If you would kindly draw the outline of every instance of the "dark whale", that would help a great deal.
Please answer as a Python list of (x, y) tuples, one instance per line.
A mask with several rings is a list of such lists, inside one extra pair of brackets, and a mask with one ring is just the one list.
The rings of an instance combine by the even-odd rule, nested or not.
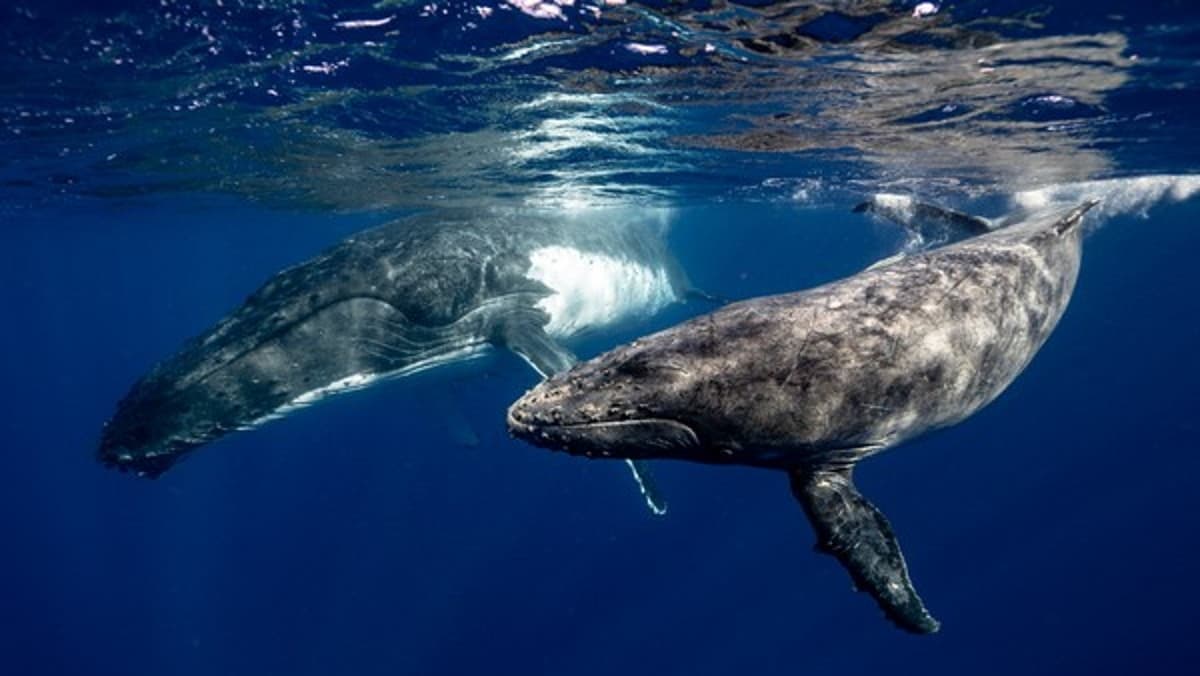
[(925, 634), (939, 628), (915, 591), (893, 531), (883, 514), (855, 490), (851, 475), (857, 461), (931, 430), (959, 423), (994, 399), (1020, 374), (1050, 334), (1068, 304), (1080, 266), (1082, 218), (1093, 202), (1060, 216), (1036, 217), (929, 252), (887, 261), (848, 278), (809, 290), (739, 302), (611, 351), (546, 380), (511, 406), (507, 419), (511, 433), (534, 444), (590, 457), (667, 458), (778, 469), (789, 473), (792, 490), (815, 529), (820, 549), (835, 556), (849, 571), (857, 586), (873, 595), (888, 617), (902, 628)]
[(857, 213), (868, 213), (900, 225), (907, 231), (909, 242), (906, 248), (916, 249), (929, 248), (984, 234), (998, 227), (1002, 227), (1005, 222), (995, 223), (979, 217), (917, 201), (906, 195), (878, 193), (856, 206), (853, 211)]
[[(98, 455), (105, 464), (155, 478), (192, 451), (230, 432), (252, 428), (333, 394), (478, 356), (497, 345), (519, 354), (544, 376), (568, 368), (576, 360), (560, 342), (582, 332), (648, 315), (683, 298), (688, 288), (684, 274), (665, 247), (663, 228), (622, 212), (573, 219), (558, 215), (498, 211), (457, 216), (444, 213), (392, 223), (351, 237), (313, 259), (276, 274), (235, 311), (154, 368), (133, 386), (103, 430)], [(663, 504), (636, 469), (635, 474), (652, 507), (660, 512)]]

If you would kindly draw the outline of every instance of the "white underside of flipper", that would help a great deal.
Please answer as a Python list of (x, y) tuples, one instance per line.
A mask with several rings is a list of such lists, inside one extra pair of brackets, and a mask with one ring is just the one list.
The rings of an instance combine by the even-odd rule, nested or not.
[(909, 254), (902, 252), (887, 257), (875, 262), (866, 268), (863, 271), (876, 269), (899, 261), (905, 258)]
[(666, 503), (654, 482), (645, 463), (625, 458), (625, 463), (630, 471), (649, 510), (656, 516), (662, 516), (666, 514), (668, 509)]
[(304, 393), (298, 396), (267, 414), (237, 428), (242, 431), (254, 429), (268, 422), (285, 417), (296, 411), (313, 405), (335, 395), (361, 390), (382, 381), (406, 377), (447, 364), (471, 360), (482, 356), (491, 348), (486, 344), (474, 343), (409, 365), (394, 371), (379, 373), (355, 373), (323, 386)]

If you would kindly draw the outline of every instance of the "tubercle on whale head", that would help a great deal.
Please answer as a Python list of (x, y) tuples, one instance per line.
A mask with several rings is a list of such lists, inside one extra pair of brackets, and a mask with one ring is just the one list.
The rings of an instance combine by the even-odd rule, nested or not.
[[(260, 372), (251, 374), (244, 369), (244, 358), (205, 372), (204, 343), (195, 341), (191, 347), (162, 362), (133, 384), (127, 394), (119, 401), (111, 418), (103, 425), (96, 453), (97, 460), (105, 466), (149, 478), (156, 478), (172, 468), (196, 449), (233, 431), (250, 425), (273, 405), (271, 398), (280, 390), (279, 383)], [(262, 406), (255, 404), (259, 400), (269, 402)]]
[(175, 451), (168, 451), (136, 454), (122, 447), (106, 447), (102, 444), (100, 449), (97, 453), (97, 459), (107, 467), (124, 472), (131, 472), (140, 477), (156, 479), (170, 469), (184, 457), (183, 452)]
[(96, 459), (104, 466), (124, 472), (131, 472), (143, 478), (157, 478), (173, 467), (204, 442), (190, 440), (166, 433), (156, 425), (157, 421), (153, 417), (143, 416), (130, 412), (137, 410), (121, 406), (114, 418), (104, 424), (96, 453)]
[(668, 371), (654, 370), (627, 347), (615, 351), (546, 380), (512, 404), (507, 412), (507, 425), (511, 435), (537, 446), (583, 456), (634, 459), (691, 456), (704, 450), (703, 434), (689, 421), (681, 404), (679, 375)]

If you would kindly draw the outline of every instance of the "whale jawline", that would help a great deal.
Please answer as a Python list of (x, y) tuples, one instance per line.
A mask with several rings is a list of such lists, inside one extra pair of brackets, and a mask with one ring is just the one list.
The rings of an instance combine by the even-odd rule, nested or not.
[(522, 422), (509, 413), (508, 426), (513, 435), (541, 447), (589, 457), (616, 457), (635, 459), (646, 457), (662, 457), (665, 451), (679, 451), (699, 449), (702, 445), (698, 435), (692, 427), (676, 420), (663, 418), (651, 418), (544, 424)]

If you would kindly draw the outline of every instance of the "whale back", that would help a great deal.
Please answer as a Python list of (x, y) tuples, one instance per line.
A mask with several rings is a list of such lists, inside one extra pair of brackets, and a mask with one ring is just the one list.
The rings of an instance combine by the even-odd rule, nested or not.
[[(728, 347), (707, 366), (727, 374), (726, 385), (736, 387), (739, 380), (761, 405), (725, 412), (729, 440), (751, 453), (764, 448), (767, 463), (810, 462), (823, 454), (856, 448), (872, 453), (933, 429), (960, 422), (994, 399), (1021, 373), (1049, 336), (1067, 306), (1079, 269), (1081, 247), (1078, 229), (1059, 235), (1048, 225), (1032, 225), (985, 235), (948, 247), (904, 259), (810, 291), (753, 302), (731, 309), (713, 321)], [(712, 402), (718, 411), (730, 407), (730, 398)], [(801, 457), (773, 453), (795, 448)], [(818, 457), (803, 458), (808, 450)]]

